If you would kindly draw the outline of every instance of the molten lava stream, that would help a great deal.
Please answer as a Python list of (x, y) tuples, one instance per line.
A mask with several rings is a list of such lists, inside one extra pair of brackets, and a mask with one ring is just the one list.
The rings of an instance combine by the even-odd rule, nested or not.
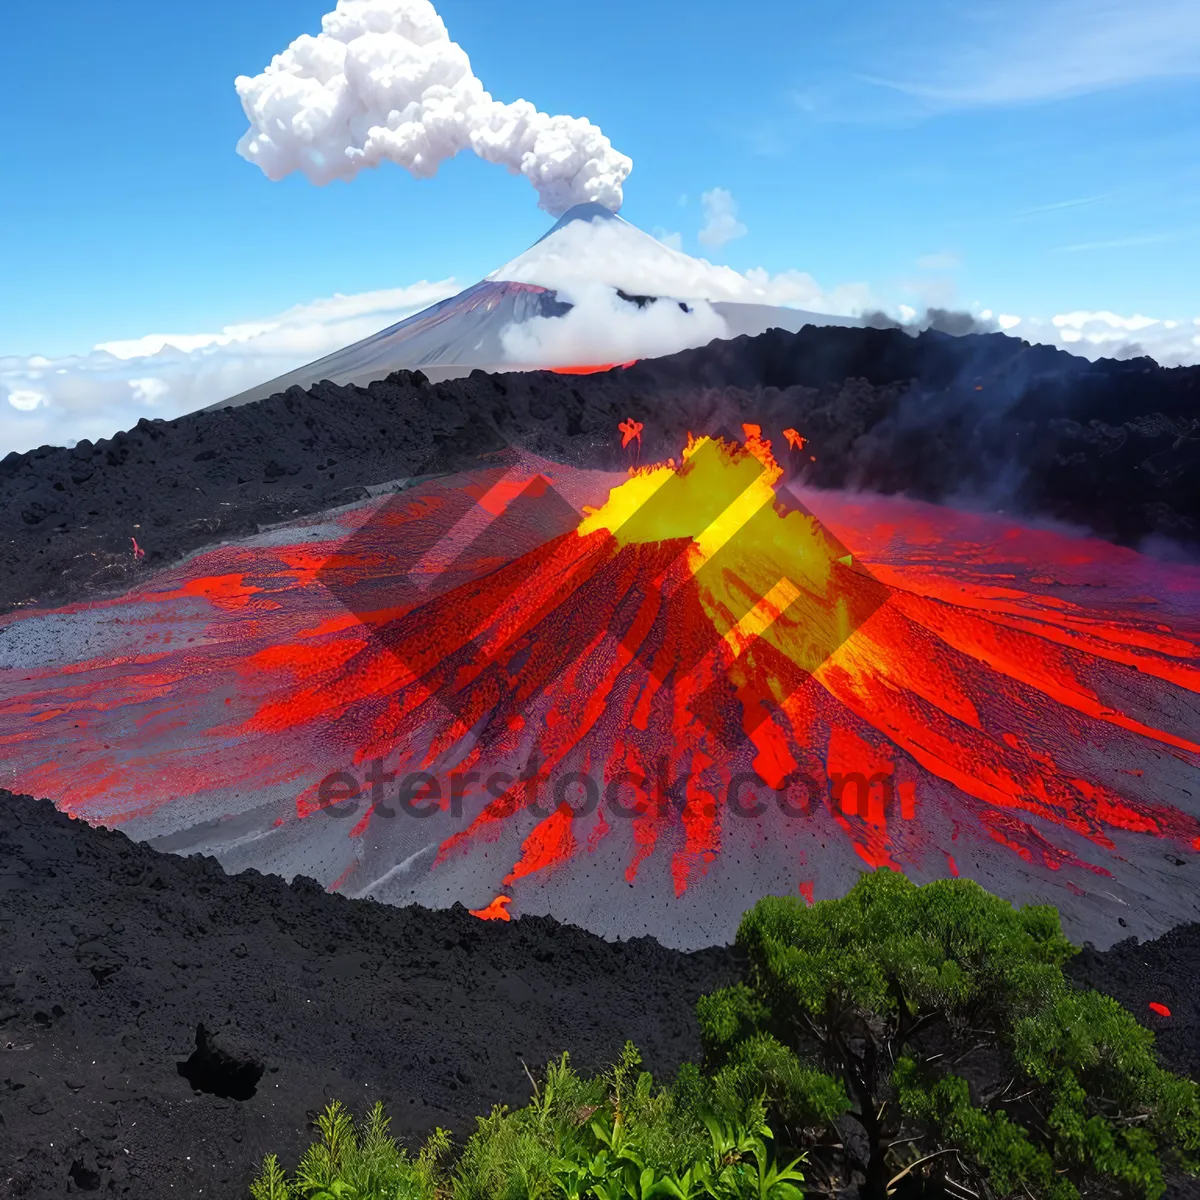
[[(349, 893), (437, 904), (461, 899), (481, 918), (547, 910), (608, 933), (652, 932), (674, 945), (727, 939), (742, 908), (768, 889), (821, 897), (845, 891), (856, 870), (890, 864), (921, 878), (967, 873), (1006, 895), (1058, 902), (1072, 931), (1101, 943), (1196, 916), (1190, 873), (1200, 838), (1197, 809), (1200, 572), (1095, 541), (893, 498), (840, 495), (789, 487), (762, 431), (747, 425), (742, 443), (691, 438), (680, 459), (611, 476), (520, 457), (205, 554), (117, 601), (9, 617), (0, 668), (0, 737), (9, 785), (174, 849), (214, 851), (229, 865), (310, 874)], [(50, 630), (76, 661), (46, 660)]]

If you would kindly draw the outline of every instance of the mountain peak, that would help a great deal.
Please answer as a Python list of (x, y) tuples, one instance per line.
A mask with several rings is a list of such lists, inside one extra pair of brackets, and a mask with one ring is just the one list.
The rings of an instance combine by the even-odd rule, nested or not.
[(618, 214), (600, 203), (592, 201), (577, 204), (568, 209), (558, 220), (538, 241), (542, 241), (574, 222), (589, 222), (614, 220), (627, 224)]

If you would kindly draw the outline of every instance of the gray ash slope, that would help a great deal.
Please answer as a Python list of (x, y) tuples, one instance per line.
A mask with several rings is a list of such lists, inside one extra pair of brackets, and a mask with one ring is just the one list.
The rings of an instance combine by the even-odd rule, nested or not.
[[(361, 1108), (383, 1100), (399, 1135), (415, 1140), (440, 1125), (462, 1136), (494, 1102), (525, 1103), (531, 1092), (523, 1064), (536, 1068), (567, 1048), (580, 1068), (599, 1069), (632, 1038), (654, 1072), (667, 1075), (700, 1052), (693, 1007), (698, 996), (735, 978), (737, 963), (730, 949), (678, 954), (648, 939), (613, 944), (543, 917), (484, 923), (461, 910), (400, 909), (328, 894), (311, 881), (224, 874), (214, 860), (171, 856), (59, 814), (50, 803), (0, 792), (0, 1198), (39, 1200), (86, 1191), (141, 1200), (171, 1196), (242, 1196), (263, 1153), (277, 1151), (292, 1164), (312, 1136), (311, 1119), (333, 1097)], [(1189, 926), (1146, 944), (1123, 943), (1104, 953), (1086, 951), (1075, 961), (1075, 978), (1116, 996), (1156, 1032), (1163, 1059), (1177, 1071), (1200, 1072), (1200, 926)], [(1164, 1021), (1146, 1010), (1149, 999), (1169, 1002), (1173, 1016)], [(1168, 1197), (1194, 1194), (1191, 1184), (1173, 1186)]]
[[(143, 420), (131, 431), (71, 449), (46, 447), (0, 460), (0, 609), (78, 599), (123, 587), (132, 577), (208, 545), (254, 532), (258, 526), (362, 498), (366, 487), (402, 477), (460, 468), (505, 445), (519, 445), (550, 457), (600, 466), (621, 462), (615, 425), (631, 414), (646, 423), (643, 462), (676, 453), (687, 431), (710, 432), (755, 420), (775, 436), (789, 424), (808, 436), (817, 461), (798, 464), (807, 482), (826, 487), (850, 486), (974, 504), (1072, 523), (1125, 543), (1157, 536), (1192, 545), (1200, 544), (1200, 367), (1165, 369), (1148, 359), (1090, 361), (1000, 334), (956, 336), (935, 332), (807, 326), (796, 334), (773, 330), (590, 376), (536, 372), (468, 377), (432, 385), (420, 373), (399, 372), (366, 387), (320, 384), (239, 407), (203, 412), (168, 422)], [(145, 561), (133, 563), (132, 536), (146, 549)]]

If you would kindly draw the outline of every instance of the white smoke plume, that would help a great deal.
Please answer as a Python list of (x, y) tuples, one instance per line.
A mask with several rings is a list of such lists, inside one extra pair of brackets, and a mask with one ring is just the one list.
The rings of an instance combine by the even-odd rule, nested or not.
[(515, 365), (564, 366), (596, 366), (662, 356), (730, 336), (725, 320), (704, 300), (682, 308), (679, 302), (661, 299), (640, 305), (622, 299), (614, 288), (591, 282), (560, 289), (558, 297), (574, 306), (561, 317), (539, 317), (506, 327), (500, 338), (508, 362)]
[(623, 202), (622, 185), (632, 169), (632, 160), (616, 151), (599, 128), (586, 119), (543, 113), (525, 99), (506, 104), (493, 99), (473, 72), (467, 54), (451, 37), (430, 0), (339, 0), (334, 11), (323, 16), (321, 34), (299, 36), (257, 76), (238, 76), (235, 85), (251, 127), (238, 143), (238, 152), (275, 181), (299, 170), (314, 184), (353, 179), (360, 170), (391, 160), (419, 179), (433, 177), (441, 164), (465, 149), (527, 178), (538, 192), (540, 207), (557, 217), (576, 203), (596, 202), (615, 212)]

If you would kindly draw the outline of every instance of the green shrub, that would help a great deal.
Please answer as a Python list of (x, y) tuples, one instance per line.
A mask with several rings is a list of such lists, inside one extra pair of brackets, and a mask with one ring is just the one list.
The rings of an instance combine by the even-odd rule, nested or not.
[(617, 1065), (604, 1076), (585, 1080), (571, 1068), (567, 1054), (550, 1066), (530, 1105), (513, 1112), (500, 1105), (480, 1121), (452, 1169), (443, 1165), (449, 1137), (439, 1130), (414, 1159), (391, 1140), (381, 1108), (376, 1106), (361, 1137), (345, 1109), (335, 1102), (318, 1121), (323, 1139), (310, 1148), (290, 1181), (273, 1155), (268, 1157), (251, 1189), (253, 1200), (568, 1200), (701, 1200), (801, 1200), (799, 1160), (782, 1167), (774, 1161), (762, 1098), (735, 1099), (727, 1109), (714, 1108), (709, 1100), (710, 1087), (694, 1066), (682, 1070), (673, 1088), (656, 1088), (650, 1075), (640, 1071), (637, 1051), (629, 1044)]
[(360, 1131), (341, 1102), (333, 1101), (317, 1121), (323, 1138), (308, 1149), (289, 1183), (275, 1155), (268, 1156), (250, 1190), (253, 1200), (380, 1200), (433, 1200), (440, 1195), (440, 1161), (449, 1149), (449, 1134), (437, 1129), (414, 1159), (388, 1135), (388, 1120), (378, 1102), (369, 1115), (364, 1129)]
[(867, 1196), (883, 1200), (905, 1175), (935, 1176), (956, 1195), (1021, 1195), (1038, 1200), (1073, 1200), (1083, 1191), (1116, 1192), (1154, 1199), (1163, 1193), (1163, 1162), (1194, 1171), (1200, 1168), (1200, 1104), (1195, 1084), (1162, 1070), (1153, 1053), (1153, 1036), (1114, 1000), (1071, 985), (1061, 968), (1075, 950), (1063, 936), (1055, 910), (1041, 907), (1014, 908), (968, 880), (946, 880), (920, 887), (887, 870), (864, 876), (846, 897), (809, 906), (794, 898), (766, 898), (743, 918), (737, 940), (749, 963), (746, 981), (701, 999), (698, 1012), (715, 1097), (766, 1095), (771, 1119), (790, 1146), (817, 1151), (835, 1183), (859, 1176)]

